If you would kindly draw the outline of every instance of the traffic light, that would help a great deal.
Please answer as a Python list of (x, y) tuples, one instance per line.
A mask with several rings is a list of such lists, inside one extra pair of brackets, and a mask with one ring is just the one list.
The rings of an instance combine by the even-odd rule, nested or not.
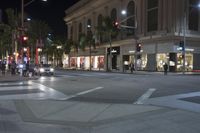
[(28, 37), (29, 36), (24, 35), (22, 36), (21, 37), (21, 41), (23, 46), (26, 46), (27, 45)]
[(136, 50), (137, 52), (141, 52), (141, 45), (142, 47), (141, 43), (138, 43), (136, 46)]
[(23, 47), (26, 47), (27, 45), (28, 40), (28, 36), (24, 35), (22, 35), (21, 38), (21, 43)]
[(118, 29), (119, 27), (119, 22), (118, 21), (114, 21), (113, 24), (114, 28)]
[(27, 36), (23, 36), (23, 41), (27, 41), (28, 39), (28, 37)]
[(184, 48), (184, 41), (180, 41), (179, 46), (181, 51), (182, 50), (183, 52)]

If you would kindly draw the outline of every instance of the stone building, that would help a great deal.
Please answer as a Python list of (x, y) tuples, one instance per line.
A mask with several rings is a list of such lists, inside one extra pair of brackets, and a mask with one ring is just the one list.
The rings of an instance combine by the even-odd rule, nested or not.
[[(185, 66), (185, 70), (190, 71), (200, 69), (200, 13), (199, 15), (200, 10), (198, 6), (199, 0), (80, 0), (79, 2), (65, 11), (65, 16), (64, 20), (68, 30), (68, 39), (72, 39), (74, 42), (79, 43), (79, 39), (80, 33), (87, 33), (89, 28), (95, 39), (96, 45), (96, 49), (92, 48), (91, 51), (88, 47), (83, 51), (79, 49), (78, 51), (72, 50), (68, 57), (69, 61), (69, 67), (72, 68), (89, 69), (90, 65), (92, 70), (107, 70), (110, 63), (112, 66), (112, 70), (123, 71), (128, 68), (128, 63), (133, 62), (137, 70), (156, 71), (163, 71), (163, 64), (165, 63), (169, 64), (169, 71), (182, 71)], [(110, 48), (110, 44), (98, 36), (96, 36), (97, 29), (96, 28), (98, 24), (102, 22), (102, 16), (109, 16), (120, 23), (120, 31), (117, 37), (112, 38), (112, 51)], [(141, 50), (137, 50), (138, 43), (141, 47)], [(112, 62), (108, 59), (112, 56)], [(120, 12), (124, 11), (123, 14)], [(108, 53), (111, 51), (112, 54)]]

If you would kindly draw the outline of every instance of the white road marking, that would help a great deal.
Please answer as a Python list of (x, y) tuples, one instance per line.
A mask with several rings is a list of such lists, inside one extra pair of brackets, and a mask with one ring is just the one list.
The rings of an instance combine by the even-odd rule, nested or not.
[(152, 95), (155, 90), (156, 92), (156, 89), (154, 88), (149, 88), (147, 92), (142, 95), (134, 104), (143, 104), (145, 100), (146, 100)]
[[(45, 86), (41, 84), (32, 82), (33, 81), (28, 81), (28, 82), (21, 83), (23, 82), (15, 83), (0, 83), (3, 87), (0, 87), (0, 91), (12, 91), (27, 90), (27, 93), (14, 94), (10, 95), (9, 94), (1, 95), (0, 96), (0, 100), (7, 100), (24, 99), (37, 99), (35, 100), (44, 99), (50, 99), (65, 98), (66, 96), (66, 95), (60, 92), (55, 90), (55, 89)], [(28, 90), (34, 90), (36, 89), (39, 91), (35, 93), (28, 93)], [(25, 86), (22, 85), (25, 84)], [(21, 85), (23, 86), (20, 86)]]
[(94, 91), (102, 89), (104, 87), (98, 87), (91, 89), (81, 92), (78, 93), (67, 97), (65, 98), (55, 99), (58, 100), (67, 100), (75, 97), (89, 93)]

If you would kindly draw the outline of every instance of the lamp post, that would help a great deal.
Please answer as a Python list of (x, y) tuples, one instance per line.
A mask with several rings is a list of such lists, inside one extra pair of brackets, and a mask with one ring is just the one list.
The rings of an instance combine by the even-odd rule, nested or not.
[(62, 46), (61, 45), (57, 45), (56, 50), (57, 48), (57, 65), (58, 67), (61, 62), (62, 57), (59, 58), (60, 54), (59, 56), (59, 53), (62, 48)]
[(183, 43), (184, 41), (183, 46), (182, 54), (183, 56), (183, 68), (182, 71), (184, 75), (185, 73), (185, 68), (186, 56), (185, 58), (186, 52), (185, 50), (186, 46), (186, 27), (187, 23), (186, 25), (187, 21), (187, 0), (185, 0), (184, 3), (184, 27), (183, 31), (184, 29), (183, 34), (184, 38), (183, 36)]
[[(135, 8), (135, 14), (127, 17), (125, 19), (121, 20), (120, 25), (120, 27), (129, 29), (133, 29), (134, 30), (138, 28), (137, 23), (137, 8)], [(133, 17), (135, 17), (135, 25), (134, 26), (130, 26), (122, 24), (123, 23), (127, 21), (129, 19)], [(135, 64), (134, 62), (135, 70), (136, 72), (137, 70), (137, 58), (138, 54), (140, 54), (136, 49), (135, 51), (135, 62), (134, 60)], [(121, 13), (124, 17), (127, 13), (127, 11), (126, 10), (122, 10)], [(137, 43), (138, 37), (135, 36), (134, 40), (135, 39), (136, 46), (138, 42)]]
[[(24, 29), (25, 31), (24, 26), (24, 8), (26, 7), (35, 1), (36, 0), (32, 0), (26, 3), (24, 3), (24, 0), (21, 0), (21, 29), (20, 27), (21, 32), (21, 36), (25, 35), (24, 34)], [(43, 2), (47, 2), (47, 0), (42, 0)], [(17, 53), (17, 45), (16, 46), (15, 50), (16, 49), (15, 53), (16, 51)], [(27, 20), (30, 21), (30, 19)]]

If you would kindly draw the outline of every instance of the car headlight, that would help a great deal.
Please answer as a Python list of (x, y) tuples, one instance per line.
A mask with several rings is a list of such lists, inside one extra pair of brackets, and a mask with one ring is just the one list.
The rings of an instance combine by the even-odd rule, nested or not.
[(54, 69), (52, 68), (50, 68), (50, 72), (54, 72)]
[(23, 64), (20, 64), (19, 67), (20, 68), (22, 69), (23, 68)]
[(45, 71), (44, 68), (40, 68), (40, 70), (39, 68), (40, 72), (44, 72)]

